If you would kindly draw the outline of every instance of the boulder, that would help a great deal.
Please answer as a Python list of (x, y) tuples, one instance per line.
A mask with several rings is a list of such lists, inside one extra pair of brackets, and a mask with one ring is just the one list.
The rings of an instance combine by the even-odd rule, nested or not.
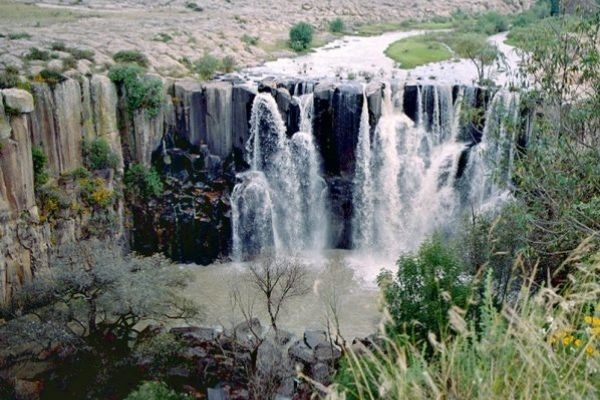
[(328, 344), (329, 342), (328, 337), (326, 332), (321, 330), (308, 330), (304, 332), (304, 342), (309, 348), (314, 349), (320, 344)]
[(316, 381), (325, 385), (331, 384), (332, 372), (328, 365), (322, 362), (318, 362), (311, 367), (311, 377)]
[(288, 354), (292, 359), (292, 360), (307, 364), (312, 364), (315, 359), (313, 351), (302, 341), (298, 340), (293, 344), (289, 347)]
[(7, 108), (17, 113), (31, 113), (34, 109), (34, 101), (32, 95), (28, 92), (24, 90), (18, 89), (5, 89), (1, 91), (4, 98), (4, 103)]
[(315, 357), (318, 361), (325, 362), (332, 362), (336, 360), (341, 357), (341, 350), (337, 347), (328, 343), (319, 343), (314, 350)]
[(8, 139), (11, 135), (12, 129), (10, 125), (8, 116), (5, 113), (4, 105), (0, 95), (0, 140)]

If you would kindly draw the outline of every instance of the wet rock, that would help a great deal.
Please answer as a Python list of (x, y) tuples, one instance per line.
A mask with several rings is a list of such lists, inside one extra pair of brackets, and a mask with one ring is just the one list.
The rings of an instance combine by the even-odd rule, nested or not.
[(304, 332), (304, 342), (309, 348), (314, 349), (320, 344), (325, 344), (329, 343), (328, 337), (326, 332), (321, 330), (308, 330)]
[(311, 375), (312, 379), (325, 385), (327, 385), (331, 383), (332, 376), (333, 372), (328, 365), (322, 362), (318, 362), (311, 367)]
[(363, 90), (361, 85), (357, 83), (355, 84), (344, 84), (337, 87), (334, 92), (331, 106), (333, 111), (332, 116), (332, 129), (330, 141), (323, 150), (326, 156), (325, 163), (331, 171), (344, 176), (353, 176), (355, 160), (355, 149), (357, 144), (361, 115), (363, 104)]
[(336, 360), (341, 357), (341, 350), (335, 346), (327, 343), (319, 343), (314, 350), (315, 357), (318, 361), (327, 362), (332, 362)]
[(314, 354), (312, 350), (302, 341), (297, 341), (289, 347), (288, 353), (292, 360), (301, 362), (306, 364), (310, 364), (314, 362)]
[(189, 343), (196, 344), (200, 344), (214, 341), (219, 334), (217, 330), (212, 328), (196, 327), (178, 327), (170, 329), (170, 332), (176, 336), (181, 338)]
[(365, 90), (369, 111), (369, 121), (371, 128), (371, 130), (373, 133), (377, 125), (381, 116), (381, 112), (383, 93), (383, 84), (380, 82), (372, 82), (367, 85)]
[(250, 128), (249, 124), (253, 102), (256, 95), (256, 90), (249, 85), (243, 84), (233, 85), (232, 100), (232, 111), (233, 147), (242, 152), (245, 150), (245, 146), (250, 134), (249, 129)]
[(31, 113), (34, 109), (34, 101), (32, 95), (28, 92), (23, 90), (17, 89), (5, 89), (1, 91), (4, 98), (4, 103), (7, 109), (12, 110), (17, 113)]
[(14, 386), (15, 394), (17, 400), (37, 400), (41, 398), (42, 391), (44, 386), (41, 381), (32, 381), (17, 379)]
[(220, 388), (208, 388), (207, 391), (207, 396), (208, 400), (228, 400), (229, 398), (226, 393), (224, 389)]

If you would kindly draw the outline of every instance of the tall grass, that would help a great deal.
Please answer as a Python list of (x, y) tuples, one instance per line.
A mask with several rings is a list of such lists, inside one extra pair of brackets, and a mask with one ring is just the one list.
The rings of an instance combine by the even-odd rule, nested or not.
[[(430, 335), (429, 340), (435, 350), (433, 355), (425, 353), (407, 337), (383, 337), (382, 344), (358, 354), (349, 350), (334, 384), (326, 395), (329, 400), (354, 399), (494, 399), (502, 398), (535, 399), (591, 399), (600, 397), (600, 255), (597, 246), (591, 239), (579, 247), (563, 265), (573, 271), (562, 290), (550, 287), (538, 287), (530, 279), (511, 302), (500, 307), (493, 304), (492, 278), (485, 279), (483, 294), (477, 306), (480, 310), (478, 320), (466, 320), (464, 311), (455, 307), (449, 311), (450, 326), (454, 333), (443, 340)], [(518, 259), (514, 267), (521, 266)]]

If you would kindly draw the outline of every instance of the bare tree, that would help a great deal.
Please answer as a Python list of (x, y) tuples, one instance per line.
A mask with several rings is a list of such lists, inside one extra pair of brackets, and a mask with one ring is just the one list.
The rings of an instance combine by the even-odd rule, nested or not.
[(307, 275), (304, 267), (292, 258), (282, 258), (273, 256), (269, 256), (250, 264), (249, 269), (251, 276), (251, 283), (259, 292), (264, 299), (272, 328), (277, 332), (277, 320), (282, 309), (287, 302), (292, 298), (304, 295), (308, 293), (310, 289), (307, 280)]

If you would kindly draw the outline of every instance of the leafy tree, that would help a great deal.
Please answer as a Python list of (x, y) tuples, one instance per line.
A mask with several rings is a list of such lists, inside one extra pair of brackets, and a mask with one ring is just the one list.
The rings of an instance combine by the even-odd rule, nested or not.
[(299, 22), (292, 27), (289, 32), (289, 43), (291, 48), (296, 51), (302, 51), (308, 49), (312, 43), (314, 30), (312, 26), (307, 23), (303, 22)]
[(468, 59), (473, 63), (477, 70), (478, 80), (480, 83), (484, 81), (486, 76), (485, 72), (485, 67), (493, 64), (500, 59), (501, 54), (496, 46), (488, 42), (486, 36), (472, 33), (465, 33), (459, 35), (453, 39), (452, 47), (460, 56)]
[(408, 334), (417, 342), (426, 341), (428, 333), (432, 331), (438, 338), (446, 336), (448, 323), (448, 312), (453, 305), (466, 310), (471, 291), (471, 287), (465, 274), (465, 269), (456, 256), (448, 247), (444, 245), (439, 237), (434, 237), (421, 245), (417, 254), (401, 256), (397, 263), (398, 269), (395, 274), (389, 271), (382, 272), (378, 278), (378, 283), (383, 293), (386, 307), (392, 318), (392, 323), (389, 328), (394, 332)]
[(92, 346), (109, 338), (117, 339), (125, 345), (138, 333), (136, 326), (142, 320), (164, 321), (193, 318), (197, 312), (196, 308), (180, 294), (189, 277), (162, 257), (139, 258), (133, 255), (123, 255), (116, 245), (94, 240), (62, 247), (53, 259), (48, 270), (40, 271), (37, 277), (18, 292), (3, 313), (9, 320), (2, 328), (2, 335), (15, 345), (32, 342), (45, 344), (45, 348), (60, 338), (83, 341)]

